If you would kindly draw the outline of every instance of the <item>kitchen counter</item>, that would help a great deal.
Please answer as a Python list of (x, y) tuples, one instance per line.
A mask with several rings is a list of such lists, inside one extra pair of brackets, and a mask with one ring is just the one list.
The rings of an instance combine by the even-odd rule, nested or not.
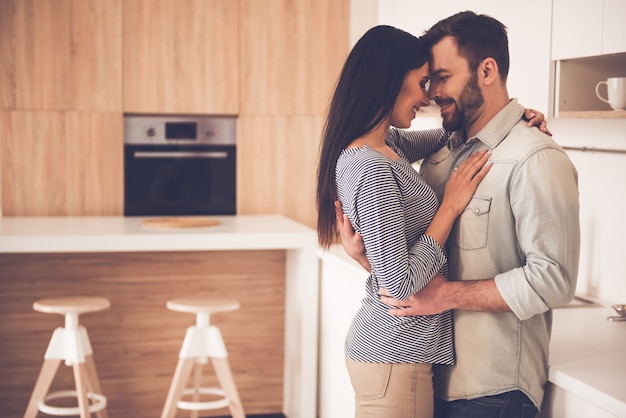
[(11, 255), (18, 257), (43, 255), (51, 253), (102, 254), (175, 252), (285, 250), (284, 267), (285, 276), (284, 295), (284, 336), (283, 413), (291, 417), (314, 418), (316, 414), (317, 392), (317, 365), (319, 270), (317, 237), (315, 231), (290, 219), (276, 215), (251, 215), (247, 216), (213, 216), (219, 221), (218, 225), (207, 227), (183, 228), (160, 228), (143, 226), (141, 217), (0, 217), (0, 254)]
[(211, 227), (181, 228), (147, 227), (142, 225), (144, 218), (136, 217), (0, 217), (0, 253), (63, 252), (109, 252), (132, 251), (183, 251), (206, 250), (246, 250), (302, 248), (314, 245), (317, 249), (315, 232), (306, 226), (279, 215), (246, 215), (241, 216), (214, 216), (220, 223)]
[(626, 384), (624, 384), (626, 372), (626, 357), (624, 353), (626, 345), (626, 321), (608, 321), (606, 317), (617, 315), (613, 309), (607, 307), (555, 308), (551, 342), (549, 381), (557, 387), (605, 411), (613, 417), (626, 417)]

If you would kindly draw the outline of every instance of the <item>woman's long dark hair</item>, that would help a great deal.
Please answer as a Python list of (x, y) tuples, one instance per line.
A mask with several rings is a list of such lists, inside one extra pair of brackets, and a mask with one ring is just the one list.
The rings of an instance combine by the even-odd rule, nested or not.
[(317, 176), (317, 204), (318, 216), (317, 227), (319, 242), (324, 248), (328, 248), (336, 239), (337, 232), (334, 203), (337, 199), (335, 168), (340, 153), (353, 141), (370, 132), (388, 117), (391, 113), (405, 77), (409, 71), (420, 68), (427, 62), (429, 51), (426, 43), (405, 31), (389, 26), (380, 25), (369, 29), (353, 47), (344, 65), (333, 96), (323, 132)]

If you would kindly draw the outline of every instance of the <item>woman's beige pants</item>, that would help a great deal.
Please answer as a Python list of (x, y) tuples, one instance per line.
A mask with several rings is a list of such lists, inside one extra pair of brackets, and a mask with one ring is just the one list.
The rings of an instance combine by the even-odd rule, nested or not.
[(355, 394), (355, 418), (432, 418), (434, 398), (432, 376), (432, 365), (427, 363), (393, 364), (368, 363), (355, 361), (346, 357), (346, 364)]

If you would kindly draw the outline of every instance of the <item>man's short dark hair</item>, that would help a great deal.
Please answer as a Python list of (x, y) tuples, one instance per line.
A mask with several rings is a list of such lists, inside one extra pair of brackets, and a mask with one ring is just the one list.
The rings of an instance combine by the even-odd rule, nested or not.
[(507, 29), (501, 22), (487, 15), (478, 15), (471, 11), (464, 11), (451, 16), (438, 22), (426, 32), (423, 37), (431, 47), (447, 36), (453, 37), (456, 41), (460, 55), (468, 60), (471, 71), (475, 72), (482, 61), (490, 56), (498, 63), (498, 70), (503, 82), (507, 79), (509, 68), (509, 55)]

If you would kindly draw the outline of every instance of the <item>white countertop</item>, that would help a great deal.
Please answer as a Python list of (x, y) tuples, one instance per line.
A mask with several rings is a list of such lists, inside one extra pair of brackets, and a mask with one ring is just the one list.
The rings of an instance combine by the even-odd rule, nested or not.
[(279, 249), (299, 248), (311, 245), (312, 240), (316, 242), (316, 235), (314, 230), (280, 215), (238, 215), (234, 216), (211, 216), (221, 222), (218, 226), (187, 228), (159, 228), (142, 226), (143, 217), (0, 217), (0, 253), (63, 252), (161, 251), (242, 250)]
[(567, 391), (609, 412), (615, 416), (626, 417), (626, 321), (608, 321), (606, 317), (617, 315), (613, 309), (606, 307), (585, 307), (581, 308), (565, 308), (553, 310), (553, 323), (550, 353), (549, 381)]

